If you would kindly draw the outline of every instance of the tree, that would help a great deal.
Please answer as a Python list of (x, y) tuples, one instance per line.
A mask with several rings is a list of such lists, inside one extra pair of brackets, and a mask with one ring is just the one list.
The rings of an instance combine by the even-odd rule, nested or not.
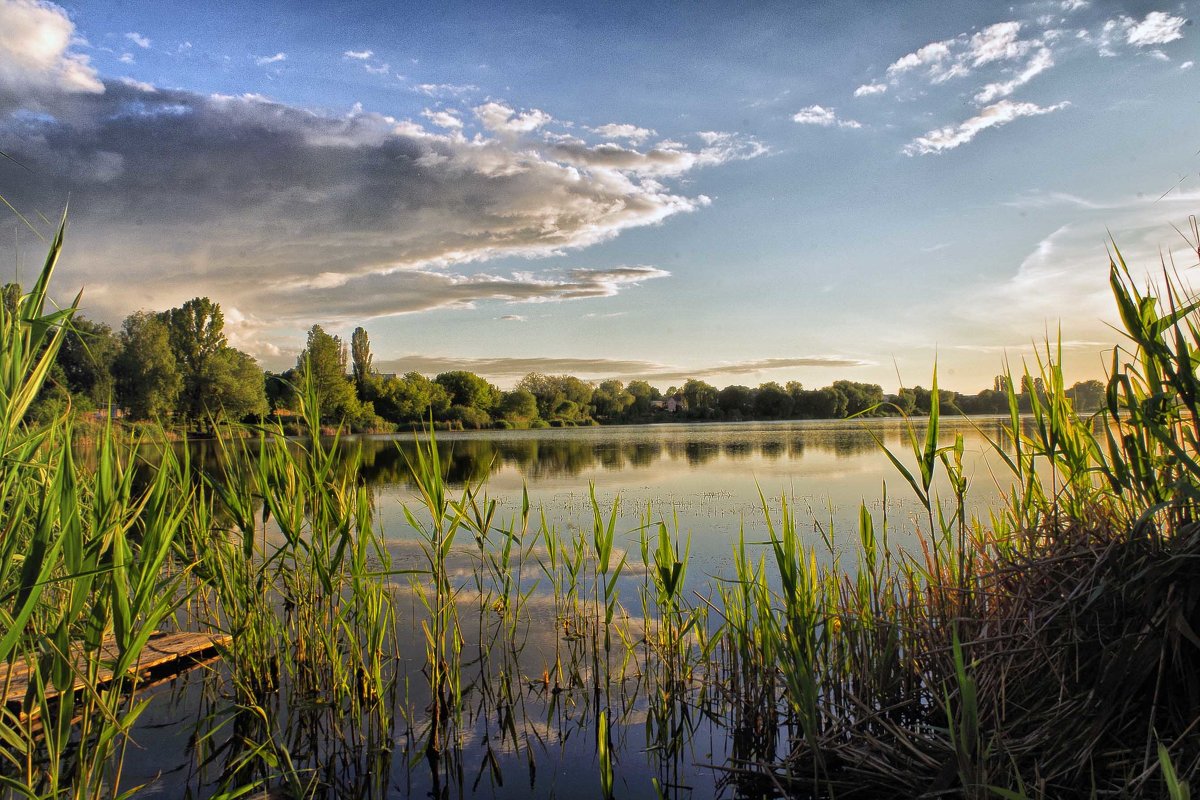
[(89, 320), (79, 315), (75, 315), (68, 326), (56, 357), (68, 390), (78, 400), (82, 399), (86, 407), (104, 407), (113, 400), (113, 389), (112, 366), (121, 349), (121, 344), (108, 325)]
[(650, 414), (652, 401), (661, 398), (661, 392), (646, 381), (636, 380), (630, 382), (626, 388), (633, 398), (633, 402), (627, 410), (630, 415), (643, 416)]
[(265, 391), (264, 373), (253, 358), (244, 352), (231, 348), (223, 348), (214, 355), (209, 366), (212, 382), (212, 395), (209, 411), (216, 411), (212, 416), (238, 420), (253, 416), (265, 416), (268, 412)]
[(296, 368), (298, 389), (303, 397), (307, 386), (311, 386), (319, 403), (321, 420), (325, 422), (339, 422), (359, 413), (358, 403), (353, 386), (346, 374), (346, 354), (340, 338), (326, 333), (320, 325), (313, 325), (308, 333), (306, 347), (299, 356)]
[(790, 393), (776, 382), (768, 382), (760, 385), (754, 397), (754, 414), (760, 418), (777, 419), (785, 419), (791, 414), (793, 402)]
[(352, 333), (351, 343), (352, 373), (357, 394), (360, 400), (367, 399), (367, 382), (373, 371), (369, 339), (366, 329), (357, 326)]
[(113, 362), (113, 370), (119, 404), (135, 419), (166, 418), (174, 410), (184, 384), (171, 345), (167, 326), (158, 315), (145, 312), (137, 312), (125, 318), (119, 338), (120, 350)]
[(489, 412), (493, 410), (500, 399), (500, 390), (481, 377), (471, 372), (459, 370), (438, 374), (434, 381), (444, 387), (449, 395), (452, 404)]
[(1105, 401), (1105, 386), (1101, 381), (1095, 379), (1076, 383), (1068, 390), (1068, 394), (1073, 398), (1074, 408), (1081, 411), (1093, 411), (1102, 407)]
[(634, 395), (627, 390), (620, 380), (611, 379), (601, 382), (592, 393), (591, 401), (595, 414), (599, 417), (609, 419), (620, 417), (635, 401)]
[(726, 418), (733, 419), (741, 419), (749, 416), (753, 412), (754, 391), (745, 385), (731, 385), (724, 388), (717, 393), (716, 402), (717, 407), (722, 411)]
[(707, 416), (716, 407), (718, 393), (717, 389), (706, 382), (694, 379), (688, 379), (681, 390), (690, 413), (697, 416)]
[(501, 417), (511, 422), (527, 422), (538, 417), (538, 408), (536, 399), (532, 393), (525, 389), (519, 388), (503, 394), (498, 410)]
[(846, 380), (839, 380), (832, 383), (832, 388), (846, 398), (846, 405), (842, 416), (850, 416), (866, 412), (882, 403), (883, 399), (882, 387), (875, 384), (869, 384)]
[(206, 297), (197, 297), (186, 302), (180, 307), (171, 309), (159, 315), (167, 327), (171, 348), (183, 381), (183, 386), (179, 400), (179, 410), (185, 418), (201, 425), (217, 407), (214, 403), (213, 388), (212, 360), (227, 344), (223, 329), (223, 314), (219, 306)]
[(375, 411), (385, 419), (396, 422), (428, 422), (431, 415), (437, 419), (442, 419), (450, 406), (450, 398), (444, 387), (416, 372), (409, 372), (401, 378), (390, 378), (381, 383), (375, 402)]

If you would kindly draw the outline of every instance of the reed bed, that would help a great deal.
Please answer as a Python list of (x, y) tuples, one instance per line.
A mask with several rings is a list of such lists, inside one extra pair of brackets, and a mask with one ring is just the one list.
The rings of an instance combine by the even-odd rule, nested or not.
[[(46, 311), (46, 291), (63, 243), (61, 229), (36, 285), (0, 316), (0, 663), (30, 668), (30, 689), (0, 712), (0, 797), (131, 797), (146, 789), (124, 773), (139, 717), (152, 701), (139, 665), (151, 633), (169, 628), (230, 634), (186, 708), (194, 717), (185, 777), (153, 781), (153, 791), (229, 799), (267, 790), (292, 798), (452, 796), (499, 791), (519, 780), (539, 794), (539, 763), (580, 745), (590, 761), (574, 766), (600, 796), (690, 797), (702, 769), (720, 793), (741, 797), (1187, 797), (1200, 769), (1200, 460), (1200, 307), (1173, 273), (1151, 295), (1140, 292), (1115, 248), (1110, 275), (1129, 341), (1113, 354), (1106, 409), (1092, 417), (1075, 413), (1051, 347), (1020, 376), (1044, 386), (1025, 417), (1012, 387), (1006, 440), (992, 443), (1013, 487), (987, 520), (969, 518), (962, 438), (943, 437), (935, 378), (930, 417), (908, 424), (910, 453), (881, 452), (919, 503), (919, 546), (906, 552), (890, 543), (892, 520), (861, 507), (857, 529), (807, 538), (792, 506), (767, 502), (732, 546), (734, 578), (690, 591), (690, 538), (667, 508), (626, 514), (589, 492), (590, 523), (568, 531), (550, 524), (526, 496), (507, 517), (481, 484), (452, 488), (436, 441), (420, 445), (408, 466), (418, 501), (404, 512), (421, 557), (400, 569), (354, 446), (322, 435), (316, 389), (298, 386), (308, 437), (287, 437), (279, 427), (246, 427), (219, 441), (216, 468), (194, 463), (186, 447), (150, 446), (105, 428), (87, 465), (74, 459), (70, 413), (42, 424), (25, 422), (75, 308)], [(701, 729), (721, 746), (697, 749)]]

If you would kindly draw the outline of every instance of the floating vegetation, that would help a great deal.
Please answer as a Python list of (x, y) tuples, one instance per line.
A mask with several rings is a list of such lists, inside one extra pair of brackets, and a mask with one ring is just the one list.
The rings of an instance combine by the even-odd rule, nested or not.
[[(624, 516), (618, 499), (602, 505), (594, 486), (576, 498), (591, 520), (579, 529), (556, 528), (524, 493), (519, 509), (501, 509), (480, 478), (451, 489), (450, 461), (431, 437), (406, 451), (408, 479), (420, 498), (404, 514), (420, 545), (420, 559), (397, 564), (356, 444), (322, 437), (317, 388), (300, 386), (306, 439), (266, 426), (216, 440), (217, 458), (199, 464), (186, 449), (128, 441), (107, 428), (86, 464), (72, 454), (70, 414), (35, 423), (26, 419), (75, 308), (46, 312), (46, 290), (63, 242), (60, 231), (34, 289), (0, 308), (0, 652), (6, 700), (0, 715), (0, 796), (122, 798), (148, 793), (231, 799), (261, 793), (297, 798), (597, 793), (604, 797), (1000, 797), (1187, 796), (1200, 771), (1200, 376), (1200, 306), (1172, 274), (1154, 294), (1141, 293), (1115, 249), (1111, 283), (1130, 342), (1113, 353), (1106, 408), (1092, 417), (1076, 413), (1050, 346), (1020, 380), (1006, 380), (1010, 412), (1006, 433), (992, 444), (1012, 480), (1003, 502), (984, 520), (971, 516), (962, 436), (945, 437), (935, 378), (928, 418), (908, 423), (904, 453), (877, 443), (919, 505), (917, 548), (892, 545), (894, 498), (860, 507), (856, 531), (841, 530), (765, 498), (730, 549), (734, 574), (697, 593), (689, 576), (691, 539), (671, 509), (649, 508)], [(173, 683), (147, 672), (163, 634), (201, 635), (216, 660), (180, 663)], [(133, 772), (137, 751), (177, 725), (186, 768)], [(1043, 385), (1025, 416), (1013, 385)]]

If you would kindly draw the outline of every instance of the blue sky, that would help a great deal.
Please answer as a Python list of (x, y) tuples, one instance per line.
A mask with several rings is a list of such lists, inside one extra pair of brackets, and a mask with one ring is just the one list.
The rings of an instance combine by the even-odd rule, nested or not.
[[(936, 358), (943, 385), (973, 391), (989, 385), (1005, 356), (1016, 363), (1061, 326), (1068, 379), (1100, 376), (1103, 350), (1117, 341), (1106, 287), (1109, 235), (1141, 273), (1159, 269), (1162, 257), (1191, 268), (1197, 255), (1183, 235), (1200, 199), (1200, 121), (1193, 3), (1034, 2), (1024, 3), (496, 4), (64, 3), (0, 0), (0, 148), (20, 163), (0, 162), (0, 193), (29, 219), (52, 218), (70, 197), (71, 227), (59, 286), (84, 289), (86, 314), (115, 324), (137, 308), (162, 309), (204, 293), (223, 305), (231, 339), (272, 369), (291, 366), (313, 322), (344, 336), (361, 323), (371, 334), (377, 366), (388, 371), (474, 369), (507, 386), (529, 371), (649, 379), (663, 388), (693, 375), (719, 385), (797, 379), (813, 387), (844, 377), (895, 386), (927, 383)], [(29, 275), (41, 245), (12, 215), (0, 221), (16, 269)]]

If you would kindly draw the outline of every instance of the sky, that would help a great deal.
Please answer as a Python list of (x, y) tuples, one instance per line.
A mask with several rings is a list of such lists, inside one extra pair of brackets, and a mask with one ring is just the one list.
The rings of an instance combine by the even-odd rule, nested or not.
[(82, 287), (84, 315), (114, 325), (138, 309), (163, 310), (202, 294), (221, 304), (230, 341), (275, 371), (293, 366), (313, 323), (343, 337), (364, 326), (380, 372), (474, 370), (507, 389), (528, 372), (648, 380), (664, 389), (694, 376), (718, 386), (794, 380), (815, 388), (839, 379), (927, 387), (936, 362), (941, 386), (970, 392), (989, 387), (1006, 360), (1016, 369), (1048, 340), (1061, 343), (1067, 380), (1100, 377), (1119, 332), (1106, 278), (1114, 242), (1137, 277), (1195, 266), (1198, 252), (1188, 217), (1200, 208), (1200, 92), (1195, 3), (1046, 0), (1014, 5), (988, 2), (535, 3), (237, 2), (0, 0), (0, 161), (0, 270), (6, 280), (32, 277), (45, 254), (42, 241), (69, 202), (68, 243), (55, 281), (67, 301)]

